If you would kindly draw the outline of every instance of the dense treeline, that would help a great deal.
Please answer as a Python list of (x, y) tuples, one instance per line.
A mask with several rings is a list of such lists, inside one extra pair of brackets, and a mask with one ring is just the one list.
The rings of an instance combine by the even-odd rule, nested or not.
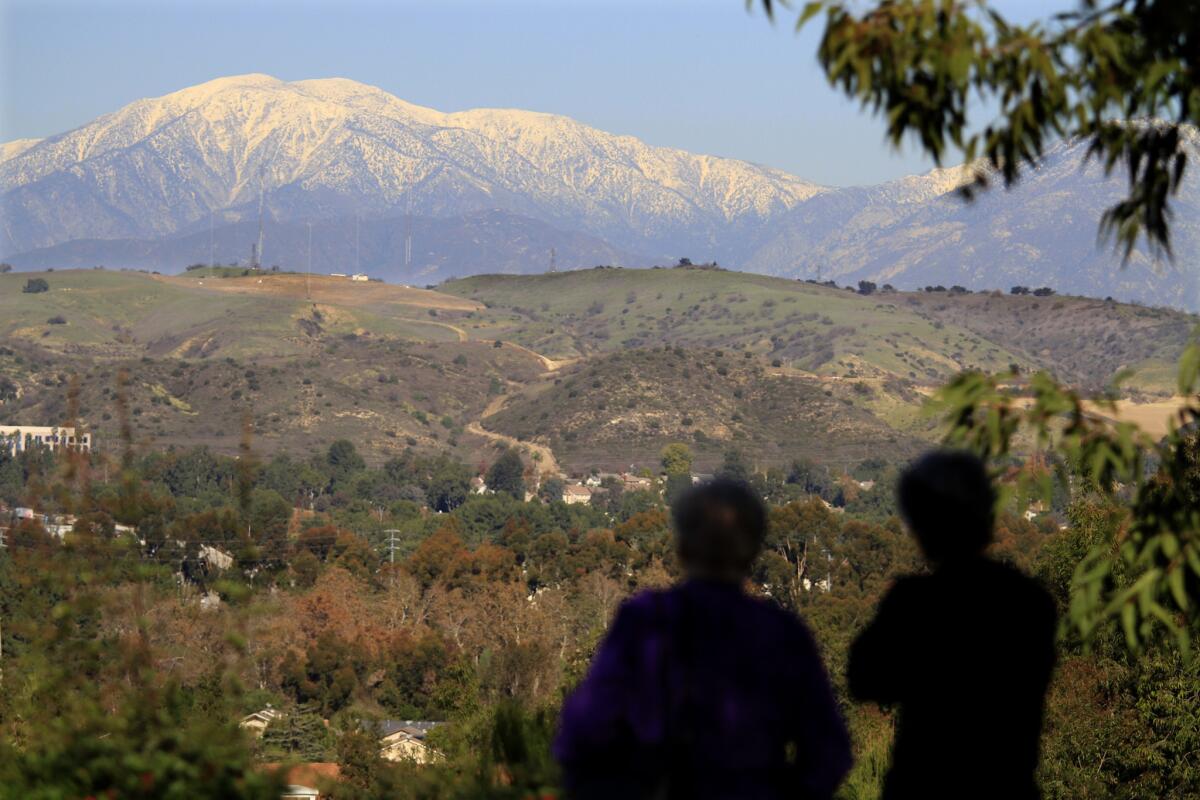
[[(594, 505), (567, 505), (557, 499), (524, 501), (520, 462), (510, 452), (474, 469), (446, 457), (409, 454), (370, 469), (348, 441), (306, 460), (282, 456), (258, 465), (247, 448), (237, 460), (193, 450), (125, 457), (124, 466), (36, 453), (0, 457), (0, 501), (77, 518), (61, 542), (34, 519), (13, 524), (0, 557), (3, 691), (0, 701), (0, 792), (15, 796), (84, 796), (112, 788), (122, 796), (156, 796), (212, 773), (211, 796), (269, 796), (271, 781), (253, 763), (294, 759), (339, 761), (345, 775), (337, 797), (523, 796), (555, 786), (547, 748), (555, 712), (624, 596), (678, 577), (662, 491), (623, 491), (611, 483)], [(1200, 675), (1167, 649), (1137, 659), (1103, 638), (1089, 651), (1066, 639), (1048, 713), (1042, 774), (1047, 797), (1185, 797), (1200, 775)], [(840, 691), (846, 647), (894, 576), (922, 568), (890, 505), (891, 466), (872, 462), (836, 479), (812, 463), (756, 476), (731, 452), (721, 472), (751, 479), (772, 504), (768, 545), (755, 569), (752, 588), (803, 615), (817, 635)], [(1125, 513), (1102, 499), (1065, 500), (1065, 529), (1048, 514), (1039, 525), (1014, 515), (1002, 517), (993, 553), (1039, 576), (1065, 607), (1074, 566), (1093, 543), (1116, 537)], [(382, 761), (361, 722), (379, 718), (446, 720), (429, 738), (447, 761), (422, 768)], [(890, 742), (891, 720), (885, 713), (844, 703), (856, 738), (858, 765), (843, 791), (846, 797), (876, 797)], [(236, 733), (235, 722), (269, 703), (287, 714), (258, 741)], [(688, 454), (664, 453), (666, 496), (679, 490)], [(470, 478), (485, 470), (496, 494), (472, 494)]]

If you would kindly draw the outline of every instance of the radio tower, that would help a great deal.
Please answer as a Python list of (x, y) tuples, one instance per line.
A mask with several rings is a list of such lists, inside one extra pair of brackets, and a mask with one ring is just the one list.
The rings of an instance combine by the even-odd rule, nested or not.
[(411, 206), (409, 212), (406, 216), (405, 254), (404, 259), (405, 267), (410, 268), (412, 261), (412, 227)]
[(258, 232), (257, 245), (253, 252), (252, 262), (251, 267), (256, 270), (261, 269), (263, 258), (264, 224), (265, 190), (265, 165), (260, 168), (260, 193), (258, 215)]
[(557, 270), (556, 265), (556, 252), (555, 248), (551, 248), (550, 253), (550, 257), (549, 272), (554, 274)]

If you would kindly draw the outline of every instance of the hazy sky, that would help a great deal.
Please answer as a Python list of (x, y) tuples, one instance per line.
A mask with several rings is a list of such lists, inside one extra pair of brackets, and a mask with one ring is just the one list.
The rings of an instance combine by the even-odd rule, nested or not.
[[(287, 80), (339, 76), (374, 84), (408, 101), (448, 111), (484, 106), (514, 107), (563, 114), (608, 131), (634, 135), (650, 143), (769, 164), (821, 183), (843, 185), (877, 182), (930, 167), (922, 158), (891, 151), (882, 138), (882, 125), (829, 88), (815, 61), (816, 27), (797, 36), (789, 13), (771, 26), (759, 9), (748, 12), (742, 0), (558, 0), (554, 3), (507, 0), (432, 0), (428, 2), (184, 2), (64, 2), (60, 0), (0, 0), (0, 141), (50, 135), (70, 129), (132, 101), (231, 74), (262, 72)], [(1007, 0), (998, 4), (1019, 15), (1033, 8), (1042, 13), (1049, 0)]]

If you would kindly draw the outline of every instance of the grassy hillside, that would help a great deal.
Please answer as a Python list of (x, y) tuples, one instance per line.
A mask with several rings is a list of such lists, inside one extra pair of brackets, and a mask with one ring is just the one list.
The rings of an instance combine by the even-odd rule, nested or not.
[[(1196, 319), (1185, 314), (1079, 298), (853, 292), (776, 278), (710, 269), (597, 269), (531, 276), (481, 276), (449, 282), (438, 291), (304, 274), (191, 273), (176, 277), (97, 270), (0, 275), (0, 423), (57, 424), (76, 416), (112, 447), (118, 432), (117, 374), (128, 372), (127, 403), (138, 445), (204, 444), (235, 453), (245, 419), (251, 421), (257, 449), (305, 452), (346, 436), (376, 460), (408, 447), (452, 450), (472, 461), (488, 461), (496, 444), (517, 439), (571, 470), (654, 465), (665, 441), (687, 441), (707, 468), (733, 447), (765, 466), (804, 456), (831, 464), (851, 464), (870, 456), (903, 457), (937, 435), (920, 409), (930, 390), (963, 367), (1049, 369), (1078, 384), (1100, 386), (1122, 367), (1137, 370), (1128, 394), (1130, 415), (1169, 412), (1173, 363)], [(22, 292), (31, 277), (48, 281), (45, 293)]]
[(786, 464), (796, 457), (808, 457), (827, 464), (850, 466), (871, 457), (897, 458), (912, 454), (920, 444), (913, 434), (896, 430), (872, 411), (871, 404), (886, 395), (885, 388), (786, 374), (743, 352), (673, 348), (648, 348), (603, 355), (579, 363), (555, 376), (554, 381), (513, 399), (484, 422), (488, 427), (520, 439), (548, 444), (561, 463), (580, 473), (592, 467), (612, 470), (656, 463), (663, 444), (674, 441), (688, 442), (701, 469), (714, 469), (728, 449), (740, 449), (750, 461), (762, 467)]
[[(367, 333), (413, 340), (453, 341), (466, 338), (436, 315), (457, 316), (475, 309), (475, 303), (425, 290), (317, 276), (311, 278), (311, 301), (306, 299), (305, 276), (267, 273), (261, 276), (216, 278), (200, 276), (163, 277), (134, 272), (79, 270), (61, 272), (0, 274), (0, 339), (35, 342), (49, 351), (110, 357), (150, 355), (176, 357), (226, 356), (245, 357), (302, 355), (314, 351), (314, 322), (324, 334)], [(30, 294), (21, 289), (30, 278), (43, 278), (49, 285), (49, 291)]]
[[(252, 424), (254, 449), (262, 454), (281, 450), (303, 455), (343, 437), (353, 439), (364, 453), (378, 460), (409, 447), (455, 450), (465, 457), (476, 455), (478, 443), (463, 435), (464, 427), (481, 414), (493, 394), (509, 381), (534, 379), (537, 367), (520, 353), (476, 343), (418, 343), (351, 337), (329, 340), (319, 357), (310, 358), (114, 359), (105, 361), (46, 354), (28, 346), (0, 348), (0, 387), (11, 386), (16, 396), (0, 404), (3, 424), (61, 424), (75, 418), (85, 421), (103, 447), (116, 448), (120, 429), (119, 396), (123, 393), (137, 447), (206, 445), (223, 452), (236, 453), (245, 423)], [(123, 390), (118, 375), (127, 375)]]
[(479, 276), (443, 283), (442, 291), (479, 301), (488, 308), (472, 326), (473, 335), (510, 338), (547, 355), (568, 357), (657, 344), (744, 349), (786, 366), (821, 375), (848, 377), (897, 377), (928, 385), (938, 384), (959, 370), (974, 367), (996, 372), (1014, 364), (1023, 369), (1048, 369), (1067, 380), (1101, 386), (1123, 367), (1142, 373), (1136, 384), (1146, 391), (1170, 390), (1169, 367), (1182, 349), (1196, 318), (1182, 313), (1071, 297), (1034, 298), (993, 294), (881, 293), (865, 296), (847, 290), (758, 275), (702, 268), (637, 270), (599, 269), (530, 276)]

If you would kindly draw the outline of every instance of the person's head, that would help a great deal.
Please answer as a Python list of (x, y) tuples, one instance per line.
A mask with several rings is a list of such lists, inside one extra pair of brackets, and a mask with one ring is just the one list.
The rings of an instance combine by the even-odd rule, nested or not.
[(743, 482), (727, 479), (717, 479), (687, 490), (674, 504), (672, 511), (677, 550), (682, 565), (689, 576), (734, 582), (739, 582), (747, 576), (761, 548), (766, 530), (766, 510), (760, 498)]
[(938, 564), (977, 556), (984, 551), (992, 539), (996, 496), (984, 465), (979, 458), (966, 451), (932, 451), (917, 460), (904, 471), (898, 484), (898, 498), (901, 514), (925, 555), (932, 562)]

